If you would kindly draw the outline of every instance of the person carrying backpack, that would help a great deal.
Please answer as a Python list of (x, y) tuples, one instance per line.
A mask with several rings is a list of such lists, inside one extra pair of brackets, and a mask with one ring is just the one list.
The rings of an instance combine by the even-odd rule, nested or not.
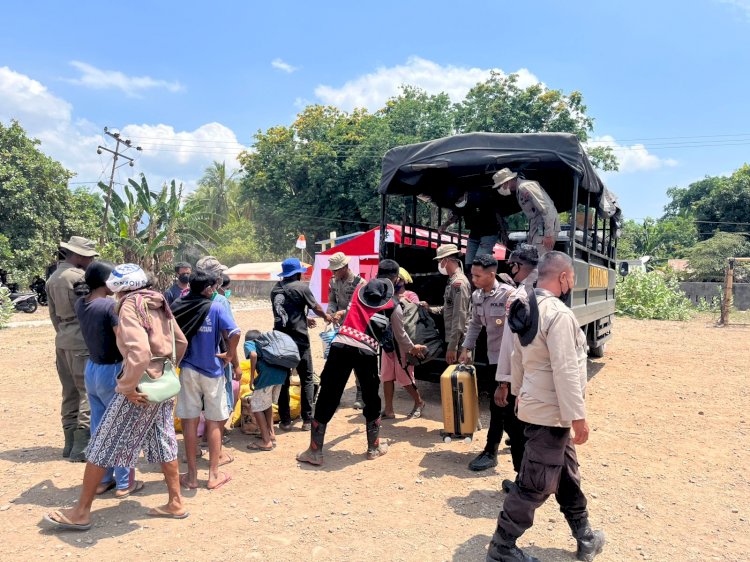
[[(407, 355), (405, 351), (398, 349), (391, 351), (383, 351), (381, 358), (380, 378), (382, 383), (385, 402), (385, 406), (381, 414), (381, 419), (396, 419), (393, 404), (396, 381), (414, 399), (414, 406), (407, 418), (420, 418), (426, 404), (422, 398), (416, 386), (414, 375), (414, 366), (407, 362)], [(413, 304), (418, 309), (419, 298), (415, 292), (406, 290), (406, 285), (412, 283), (412, 279), (409, 273), (403, 268), (399, 268), (399, 278), (395, 286), (395, 296), (403, 310), (405, 303)]]
[(402, 310), (394, 298), (394, 285), (399, 281), (399, 266), (395, 261), (387, 259), (380, 262), (377, 277), (366, 284), (356, 288), (345, 320), (333, 343), (321, 377), (321, 388), (312, 422), (311, 440), (308, 448), (296, 456), (298, 461), (318, 466), (323, 464), (323, 445), (327, 425), (332, 418), (338, 406), (349, 376), (353, 369), (361, 385), (364, 403), (363, 413), (366, 419), (367, 459), (372, 460), (386, 453), (388, 448), (379, 441), (381, 399), (378, 394), (379, 386), (377, 358), (380, 345), (387, 340), (390, 331), (400, 349), (416, 356), (423, 356), (426, 347), (413, 343), (404, 330)]

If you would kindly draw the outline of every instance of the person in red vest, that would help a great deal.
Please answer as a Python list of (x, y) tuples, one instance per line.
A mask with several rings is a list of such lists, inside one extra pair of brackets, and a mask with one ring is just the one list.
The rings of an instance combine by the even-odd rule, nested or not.
[(361, 386), (364, 404), (363, 413), (366, 419), (367, 449), (367, 459), (372, 460), (387, 453), (387, 446), (379, 441), (381, 402), (379, 394), (379, 381), (377, 359), (381, 344), (387, 352), (396, 343), (398, 348), (418, 357), (422, 357), (427, 348), (422, 345), (415, 345), (404, 330), (402, 309), (394, 298), (394, 285), (399, 281), (399, 264), (393, 260), (387, 259), (380, 262), (376, 278), (356, 287), (345, 319), (331, 346), (328, 358), (321, 376), (321, 389), (316, 405), (311, 431), (311, 439), (309, 448), (297, 455), (297, 461), (319, 466), (323, 464), (323, 445), (327, 425), (336, 411), (352, 369)]

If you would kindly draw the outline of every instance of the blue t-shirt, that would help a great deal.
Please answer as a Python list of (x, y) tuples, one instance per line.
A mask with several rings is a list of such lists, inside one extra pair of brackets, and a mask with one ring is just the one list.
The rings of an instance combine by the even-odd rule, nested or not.
[(186, 366), (208, 377), (215, 378), (223, 376), (224, 372), (223, 361), (215, 356), (219, 351), (219, 343), (222, 331), (226, 331), (228, 336), (232, 336), (240, 331), (232, 317), (220, 303), (212, 303), (208, 313), (203, 323), (191, 340), (180, 366)]
[[(284, 368), (269, 364), (259, 358), (256, 364), (256, 370), (258, 375), (254, 382), (254, 388), (259, 389), (270, 386), (283, 384), (289, 374), (289, 370)], [(250, 354), (257, 351), (257, 345), (255, 341), (246, 341), (244, 347), (246, 358), (250, 358)]]

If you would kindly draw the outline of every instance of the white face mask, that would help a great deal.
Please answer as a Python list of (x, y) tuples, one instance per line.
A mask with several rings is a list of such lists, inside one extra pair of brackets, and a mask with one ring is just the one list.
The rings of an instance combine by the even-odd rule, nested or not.
[(448, 274), (448, 272), (445, 266), (441, 263), (439, 264), (438, 265), (438, 271), (443, 275), (447, 276)]
[(511, 193), (511, 191), (507, 184), (504, 184), (497, 189), (497, 192), (502, 196), (509, 196)]

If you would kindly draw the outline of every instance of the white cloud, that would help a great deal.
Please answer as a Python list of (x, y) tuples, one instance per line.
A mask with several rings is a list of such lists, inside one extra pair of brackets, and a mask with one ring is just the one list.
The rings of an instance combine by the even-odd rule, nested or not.
[(729, 5), (733, 7), (736, 11), (741, 12), (750, 22), (750, 0), (716, 0), (720, 3)]
[[(54, 95), (40, 82), (6, 67), (0, 67), (0, 121), (6, 123), (11, 119), (16, 118), (31, 137), (41, 140), (41, 150), (60, 162), (77, 176), (71, 182), (90, 182), (89, 187), (99, 180), (108, 181), (112, 161), (109, 153), (97, 154), (98, 145), (114, 147), (113, 140), (102, 133), (103, 126), (81, 119), (73, 119), (73, 105)], [(136, 158), (135, 167), (126, 166), (116, 171), (115, 182), (123, 182), (143, 171), (153, 188), (173, 178), (182, 178), (187, 193), (193, 189), (204, 170), (213, 160), (226, 161), (228, 168), (239, 168), (236, 157), (243, 148), (232, 130), (221, 124), (213, 122), (201, 126), (191, 131), (178, 131), (169, 124), (133, 124), (124, 126), (119, 133), (143, 147), (143, 151), (128, 150), (127, 154)]]
[(50, 121), (57, 122), (70, 120), (72, 107), (69, 103), (53, 95), (41, 83), (22, 74), (15, 72), (6, 66), (0, 68), (0, 119), (7, 122), (11, 119), (17, 119), (25, 126), (39, 127)]
[(141, 92), (151, 89), (165, 89), (171, 92), (179, 92), (185, 88), (177, 81), (171, 82), (146, 76), (129, 76), (119, 71), (99, 69), (89, 64), (78, 61), (70, 61), (71, 65), (81, 72), (81, 76), (77, 78), (68, 80), (68, 82), (93, 89), (119, 89), (127, 95), (133, 97), (139, 97)]
[(665, 167), (673, 167), (678, 165), (678, 161), (670, 158), (661, 158), (649, 152), (647, 148), (644, 144), (640, 143), (629, 145), (619, 145), (611, 135), (595, 137), (589, 144), (593, 146), (606, 146), (611, 147), (619, 163), (619, 172), (625, 173), (636, 172), (649, 171)]
[[(432, 94), (446, 92), (454, 102), (460, 101), (473, 86), (487, 79), (492, 70), (505, 74), (502, 70), (464, 67), (449, 65), (444, 66), (417, 56), (408, 57), (406, 64), (389, 67), (381, 67), (374, 71), (347, 82), (339, 88), (320, 84), (315, 90), (315, 94), (323, 103), (334, 105), (343, 109), (350, 110), (356, 107), (363, 107), (374, 110), (382, 106), (388, 98), (398, 95), (400, 86), (406, 84), (419, 87)], [(539, 82), (538, 78), (523, 67), (515, 73), (519, 76), (518, 85), (523, 88)]]
[(299, 68), (292, 65), (284, 61), (280, 58), (275, 58), (271, 63), (272, 67), (287, 73), (292, 73), (300, 69)]

